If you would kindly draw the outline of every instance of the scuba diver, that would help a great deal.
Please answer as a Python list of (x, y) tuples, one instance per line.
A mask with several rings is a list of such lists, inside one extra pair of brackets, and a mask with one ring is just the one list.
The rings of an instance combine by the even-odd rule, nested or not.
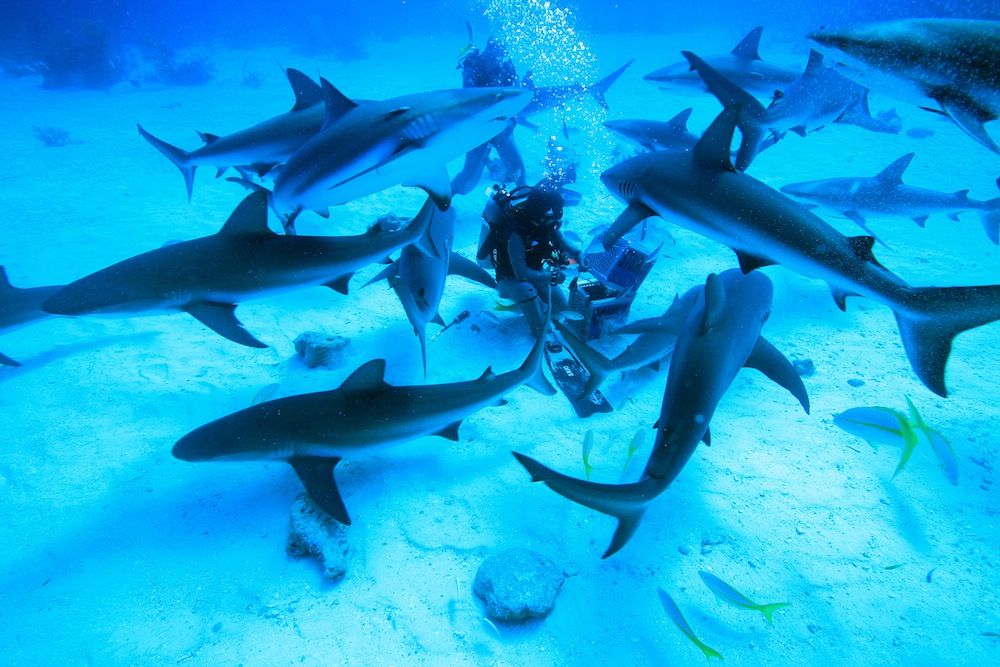
[[(488, 142), (468, 152), (462, 170), (456, 175), (451, 184), (453, 194), (467, 194), (478, 184), (489, 161), (491, 148), (495, 149), (504, 169), (498, 180), (521, 186), (526, 184), (525, 165), (512, 136), (516, 123), (512, 118), (504, 130)], [(470, 46), (458, 65), (463, 77), (463, 87), (518, 87), (516, 69), (507, 54), (505, 47), (494, 38), (490, 38), (482, 51), (472, 45), (470, 28)]]
[(537, 336), (541, 334), (548, 308), (553, 307), (557, 312), (566, 308), (566, 299), (561, 290), (555, 289), (566, 280), (565, 268), (575, 264), (581, 273), (588, 269), (581, 263), (582, 251), (571, 244), (560, 231), (564, 205), (563, 197), (555, 190), (523, 186), (508, 192), (495, 184), (494, 192), (483, 213), (483, 218), (489, 227), (482, 239), (477, 255), (478, 261), (489, 259), (495, 269), (499, 295), (503, 298), (515, 301), (527, 317), (532, 333)]

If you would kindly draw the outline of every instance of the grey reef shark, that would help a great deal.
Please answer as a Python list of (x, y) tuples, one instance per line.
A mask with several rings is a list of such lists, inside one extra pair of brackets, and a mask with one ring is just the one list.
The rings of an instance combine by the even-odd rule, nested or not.
[(439, 309), (448, 275), (459, 275), (488, 287), (496, 289), (496, 282), (492, 276), (476, 263), (452, 251), (456, 215), (453, 207), (441, 212), (429, 197), (418, 213), (417, 218), (429, 218), (428, 223), (418, 219), (411, 223), (421, 227), (427, 226), (430, 243), (435, 252), (429, 253), (414, 244), (402, 247), (399, 258), (368, 282), (366, 286), (382, 280), (387, 280), (399, 299), (419, 341), (425, 377), (427, 372), (426, 337), (426, 327), (431, 322), (444, 326)]
[(773, 289), (771, 281), (760, 272), (745, 274), (735, 269), (709, 276), (680, 330), (669, 369), (653, 448), (639, 481), (627, 484), (609, 484), (584, 481), (557, 472), (518, 451), (513, 454), (530, 473), (533, 482), (541, 482), (569, 500), (618, 518), (618, 526), (603, 558), (611, 556), (623, 547), (635, 532), (649, 504), (675, 480), (701, 441), (710, 444), (710, 423), (719, 402), (743, 366), (757, 368), (792, 393), (808, 413), (809, 401), (801, 379), (790, 362), (759, 334), (770, 313)]
[(1000, 240), (1000, 197), (985, 201), (970, 199), (967, 189), (945, 193), (903, 184), (902, 177), (915, 154), (909, 153), (897, 159), (873, 177), (851, 177), (824, 179), (788, 184), (780, 188), (783, 193), (839, 212), (871, 234), (864, 216), (910, 218), (923, 228), (930, 214), (944, 214), (957, 222), (959, 213), (966, 211), (977, 211), (988, 238), (996, 245)]
[(267, 194), (257, 191), (243, 199), (217, 234), (175, 243), (132, 257), (75, 281), (54, 292), (41, 304), (46, 313), (69, 316), (92, 315), (134, 315), (184, 311), (229, 340), (252, 347), (267, 347), (250, 334), (233, 314), (239, 302), (308, 286), (327, 286), (346, 295), (352, 272), (383, 259), (389, 254), (410, 243), (424, 243), (428, 218), (420, 218), (404, 230), (393, 232), (370, 231), (362, 235), (336, 237), (314, 236), (282, 236), (267, 227)]
[(928, 98), (936, 101), (942, 111), (976, 141), (996, 153), (1000, 153), (1000, 147), (986, 130), (983, 124), (1000, 119), (1000, 21), (988, 20), (939, 18), (935, 19), (910, 19), (866, 25), (842, 30), (820, 30), (807, 36), (822, 46), (837, 50), (837, 56), (851, 66), (850, 75), (875, 88), (919, 104)]
[(205, 145), (192, 151), (186, 151), (171, 145), (153, 136), (139, 125), (139, 134), (170, 160), (183, 174), (189, 200), (191, 198), (195, 172), (198, 166), (216, 167), (219, 176), (228, 168), (234, 167), (247, 177), (253, 174), (263, 176), (285, 161), (300, 147), (321, 129), (324, 119), (324, 97), (321, 87), (302, 72), (289, 67), (286, 71), (295, 99), (292, 108), (286, 112), (245, 129), (223, 136), (198, 132)]
[(681, 52), (702, 78), (711, 93), (717, 97), (724, 107), (739, 105), (740, 113), (738, 123), (742, 136), (735, 163), (736, 168), (741, 171), (745, 170), (762, 148), (767, 134), (777, 141), (788, 131), (804, 136), (831, 123), (851, 124), (876, 132), (898, 134), (899, 126), (871, 115), (868, 103), (868, 89), (850, 80), (832, 68), (824, 66), (823, 55), (813, 49), (804, 72), (783, 90), (778, 92), (769, 106), (765, 108), (757, 99), (728, 79), (695, 54), (688, 52)]
[(517, 123), (533, 129), (538, 128), (528, 118), (544, 111), (562, 107), (572, 101), (590, 96), (606, 111), (609, 107), (604, 94), (634, 61), (630, 60), (622, 66), (596, 82), (587, 83), (579, 82), (564, 85), (552, 86), (537, 86), (533, 83), (531, 72), (527, 73), (522, 82), (522, 87), (532, 92), (532, 98), (528, 105), (514, 117)]
[(1000, 319), (1000, 285), (957, 287), (911, 287), (879, 263), (872, 254), (872, 236), (846, 237), (795, 201), (734, 168), (729, 151), (740, 112), (739, 106), (729, 106), (717, 117), (691, 152), (661, 151), (641, 154), (608, 169), (600, 176), (606, 187), (628, 205), (603, 235), (604, 246), (609, 249), (615, 241), (644, 219), (658, 215), (733, 248), (744, 271), (778, 263), (797, 273), (827, 281), (839, 308), (846, 309), (846, 296), (865, 296), (893, 309), (906, 353), (915, 374), (931, 391), (946, 397), (945, 369), (954, 337), (962, 332)]
[[(729, 54), (707, 56), (703, 59), (715, 70), (741, 88), (747, 91), (770, 100), (776, 90), (784, 89), (799, 77), (799, 72), (795, 69), (767, 62), (761, 59), (759, 52), (759, 45), (763, 29), (761, 25), (750, 31)], [(644, 79), (659, 86), (663, 90), (670, 90), (670, 87), (680, 85), (705, 90), (705, 85), (701, 78), (688, 62), (680, 62), (656, 70), (646, 75)]]
[(352, 523), (334, 478), (334, 468), (342, 459), (376, 451), (426, 436), (435, 435), (457, 442), (461, 421), (484, 407), (504, 404), (504, 396), (524, 383), (547, 396), (556, 392), (546, 380), (541, 370), (545, 337), (541, 335), (520, 368), (496, 375), (490, 367), (476, 380), (441, 384), (406, 386), (389, 385), (384, 378), (386, 360), (378, 359), (367, 362), (354, 371), (337, 389), (281, 398), (258, 404), (199, 427), (178, 440), (172, 451), (176, 458), (187, 461), (260, 460), (285, 460), (291, 465), (309, 494), (327, 513), (343, 524)]
[(321, 79), (325, 97), (323, 127), (289, 158), (275, 177), (271, 204), (288, 231), (293, 229), (294, 219), (303, 210), (312, 210), (324, 216), (328, 215), (328, 207), (345, 203), (399, 184), (423, 188), (441, 210), (447, 209), (451, 200), (451, 187), (445, 164), (499, 134), (511, 118), (526, 107), (532, 99), (531, 91), (520, 88), (467, 88), (424, 92), (385, 100), (357, 103), (347, 98), (325, 79)]
[(610, 359), (590, 346), (561, 321), (554, 321), (567, 344), (589, 373), (590, 377), (580, 394), (585, 397), (598, 389), (607, 377), (617, 372), (623, 372), (648, 367), (659, 370), (660, 363), (671, 355), (683, 325), (700, 296), (703, 285), (690, 290), (681, 297), (676, 297), (670, 307), (662, 316), (634, 321), (615, 330), (614, 334), (639, 334), (622, 352)]
[[(18, 288), (11, 285), (6, 273), (5, 267), (0, 266), (0, 332), (10, 331), (52, 316), (42, 308), (43, 302), (63, 287), (62, 285), (35, 287), (31, 288)], [(0, 352), (0, 364), (11, 366), (21, 366), (19, 362), (5, 355)]]

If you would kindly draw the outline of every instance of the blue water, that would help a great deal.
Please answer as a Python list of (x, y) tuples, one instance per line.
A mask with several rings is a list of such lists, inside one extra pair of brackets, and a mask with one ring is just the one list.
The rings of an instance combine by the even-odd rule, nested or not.
[[(667, 591), (695, 635), (734, 664), (987, 665), (1000, 658), (1000, 540), (996, 480), (1000, 324), (987, 324), (957, 337), (947, 368), (948, 399), (930, 393), (910, 369), (890, 309), (872, 300), (852, 299), (841, 313), (823, 283), (781, 267), (763, 268), (776, 290), (764, 334), (788, 359), (815, 370), (803, 377), (812, 412), (758, 372), (740, 371), (711, 419), (712, 446), (699, 448), (620, 553), (601, 560), (616, 523), (531, 481), (509, 452), (517, 450), (575, 478), (586, 475), (581, 445), (590, 431), (590, 479), (611, 485), (637, 480), (653, 439), (668, 367), (611, 373), (602, 390), (615, 411), (581, 420), (563, 395), (546, 397), (523, 387), (462, 421), (457, 443), (434, 437), (344, 459), (335, 473), (351, 517), (346, 576), (330, 583), (314, 561), (286, 555), (289, 508), (303, 486), (283, 462), (186, 463), (170, 455), (175, 441), (205, 423), (269, 399), (337, 388), (362, 363), (383, 357), (393, 386), (460, 382), (517, 368), (532, 344), (525, 320), (494, 292), (460, 278), (449, 278), (439, 312), (450, 328), (428, 327), (426, 379), (417, 342), (393, 291), (380, 284), (362, 287), (382, 266), (360, 269), (346, 296), (315, 287), (239, 303), (237, 317), (268, 349), (236, 346), (184, 313), (43, 319), (26, 326), (6, 323), (13, 293), (0, 290), (0, 352), (23, 365), (0, 367), (0, 498), (4, 516), (0, 556), (0, 656), (10, 665), (504, 665), (697, 664), (704, 659), (662, 605), (657, 590)], [(176, 2), (8, 2), (0, 29), (0, 209), (5, 213), (0, 263), (16, 288), (61, 285), (165, 244), (215, 234), (247, 192), (201, 167), (189, 202), (178, 170), (136, 133), (135, 124), (186, 150), (201, 145), (193, 130), (226, 135), (288, 110), (293, 100), (282, 67), (327, 78), (350, 98), (377, 99), (461, 86), (458, 61), (469, 41), (504, 40), (520, 77), (530, 70), (539, 86), (595, 80), (635, 59), (607, 93), (608, 110), (586, 96), (514, 130), (531, 184), (543, 177), (554, 144), (578, 162), (581, 205), (566, 209), (563, 225), (585, 245), (625, 208), (598, 179), (601, 172), (639, 149), (603, 129), (605, 119), (666, 119), (692, 106), (688, 130), (700, 135), (721, 110), (714, 97), (690, 87), (659, 90), (641, 77), (689, 52), (725, 54), (754, 26), (764, 25), (761, 57), (801, 71), (812, 45), (803, 35), (818, 28), (910, 17), (1000, 18), (996, 2), (762, 3), (540, 2), (536, 0), (198, 3)], [(1000, 159), (941, 116), (874, 86), (869, 101), (873, 115), (895, 109), (903, 131), (886, 135), (836, 123), (801, 138), (791, 133), (758, 156), (747, 173), (773, 188), (814, 179), (873, 176), (902, 155), (916, 153), (903, 178), (907, 184), (984, 201), (997, 198)], [(923, 229), (907, 219), (870, 217), (877, 259), (913, 286), (983, 285), (1000, 283), (1000, 250), (986, 238), (974, 211), (953, 219), (933, 213)], [(657, 260), (631, 306), (630, 320), (660, 315), (676, 295), (737, 264), (731, 250), (672, 221), (653, 217), (643, 242)], [(493, 624), (472, 587), (484, 559), (510, 547), (539, 551), (567, 575), (550, 616), (524, 625)], [(833, 416), (852, 408), (882, 406), (905, 412), (907, 396), (954, 451), (958, 483), (952, 485), (927, 442), (895, 476), (901, 449), (871, 446), (834, 425)], [(416, 188), (395, 186), (332, 209), (329, 221), (306, 211), (296, 223), (304, 235), (360, 234), (381, 215), (414, 216), (426, 195)], [(456, 199), (455, 251), (475, 256), (489, 176)], [(330, 367), (309, 368), (296, 354), (294, 339), (307, 330), (350, 340)], [(757, 603), (790, 602), (768, 624), (760, 614), (717, 601), (698, 573), (708, 570)], [(863, 233), (840, 212), (821, 208), (815, 212), (847, 236)], [(593, 345), (613, 357), (633, 339), (608, 335)], [(462, 167), (460, 150), (446, 166), (451, 177)], [(633, 457), (627, 450), (636, 433), (646, 434)]]

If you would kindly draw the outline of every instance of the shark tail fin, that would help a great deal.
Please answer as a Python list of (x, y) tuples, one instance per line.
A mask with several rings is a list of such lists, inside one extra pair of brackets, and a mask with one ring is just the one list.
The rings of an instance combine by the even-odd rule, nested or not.
[(192, 196), (194, 177), (196, 166), (190, 163), (190, 153), (165, 142), (155, 137), (142, 128), (141, 125), (137, 125), (138, 131), (141, 136), (155, 148), (170, 160), (181, 172), (184, 179), (187, 192), (189, 202)]
[(7, 356), (0, 352), (0, 365), (5, 365), (15, 367), (21, 366), (21, 364), (15, 360)]
[(439, 210), (432, 198), (428, 197), (405, 231), (413, 236), (414, 240), (412, 242), (421, 253), (428, 257), (439, 258), (443, 256), (442, 252), (448, 250), (443, 245), (442, 240), (435, 237), (435, 230), (444, 227), (454, 228), (454, 223), (434, 225), (438, 215), (455, 217), (454, 211), (450, 209), (443, 211)]
[(517, 452), (512, 453), (531, 475), (533, 482), (542, 482), (552, 490), (568, 499), (584, 506), (614, 517), (618, 519), (618, 524), (611, 542), (601, 558), (607, 558), (621, 549), (634, 534), (640, 523), (648, 504), (662, 489), (658, 488), (659, 482), (651, 478), (647, 478), (635, 483), (618, 485), (589, 482), (564, 475), (553, 470), (533, 459)]
[(523, 374), (528, 375), (525, 384), (544, 395), (553, 396), (558, 392), (547, 379), (543, 371), (544, 348), (546, 343), (549, 321), (548, 314), (538, 337), (531, 351), (519, 369)]
[(605, 94), (610, 87), (635, 60), (630, 60), (619, 68), (591, 86), (590, 85), (589, 91), (598, 103), (606, 111), (609, 107), (605, 98)]
[(915, 373), (930, 390), (943, 397), (948, 396), (944, 380), (945, 369), (954, 337), (967, 330), (1000, 320), (1000, 285), (986, 286), (956, 287), (924, 287), (908, 288), (907, 309), (899, 308), (895, 313), (905, 351)]
[(581, 392), (582, 397), (588, 396), (601, 386), (604, 380), (615, 370), (611, 360), (591, 347), (557, 319), (554, 324), (573, 353), (588, 371), (590, 376), (589, 380)]

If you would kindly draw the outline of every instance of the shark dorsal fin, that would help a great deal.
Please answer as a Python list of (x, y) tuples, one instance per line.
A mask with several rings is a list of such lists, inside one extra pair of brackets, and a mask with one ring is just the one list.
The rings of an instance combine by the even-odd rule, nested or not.
[(478, 381), (483, 382), (488, 382), (493, 380), (496, 376), (491, 366), (489, 366), (478, 379)]
[(323, 127), (327, 127), (336, 121), (349, 111), (358, 106), (357, 104), (348, 98), (327, 80), (321, 77), (321, 82), (325, 103), (325, 113)]
[(324, 94), (323, 89), (304, 73), (299, 70), (289, 67), (286, 71), (286, 75), (295, 97), (295, 103), (290, 111), (298, 111), (311, 106), (324, 102)]
[(228, 236), (270, 236), (275, 234), (267, 227), (267, 207), (268, 195), (266, 191), (255, 191), (246, 197), (237, 207), (220, 230), (219, 235)]
[(340, 386), (340, 390), (357, 391), (368, 391), (385, 386), (384, 375), (386, 364), (385, 359), (375, 359), (365, 363), (348, 376)]
[(210, 145), (219, 139), (219, 135), (197, 131), (196, 131), (200, 138), (206, 145)]
[(724, 314), (726, 307), (726, 295), (724, 287), (721, 280), (717, 274), (713, 273), (708, 276), (705, 284), (704, 295), (704, 303), (705, 315), (701, 331), (703, 333), (717, 326)]
[(6, 271), (4, 266), (0, 266), (0, 290), (9, 290), (14, 288), (9, 281)]
[(741, 107), (737, 103), (726, 107), (712, 123), (695, 145), (693, 152), (693, 160), (700, 165), (722, 171), (735, 171), (731, 160), (730, 151), (732, 141)]
[(668, 121), (668, 125), (678, 130), (687, 131), (687, 123), (692, 113), (693, 109), (692, 107), (688, 107), (677, 114)]
[(737, 45), (731, 52), (733, 56), (743, 60), (761, 60), (758, 52), (760, 39), (763, 31), (763, 26), (758, 26), (751, 30)]
[(817, 74), (824, 66), (824, 57), (820, 52), (814, 49), (811, 49), (806, 68), (802, 76), (811, 76)]
[(968, 201), (968, 195), (970, 191), (969, 189), (963, 189), (955, 192), (954, 195), (957, 198), (963, 201)]
[(876, 177), (881, 183), (885, 184), (898, 185), (902, 184), (902, 176), (915, 154), (911, 152), (899, 158), (882, 170)]

